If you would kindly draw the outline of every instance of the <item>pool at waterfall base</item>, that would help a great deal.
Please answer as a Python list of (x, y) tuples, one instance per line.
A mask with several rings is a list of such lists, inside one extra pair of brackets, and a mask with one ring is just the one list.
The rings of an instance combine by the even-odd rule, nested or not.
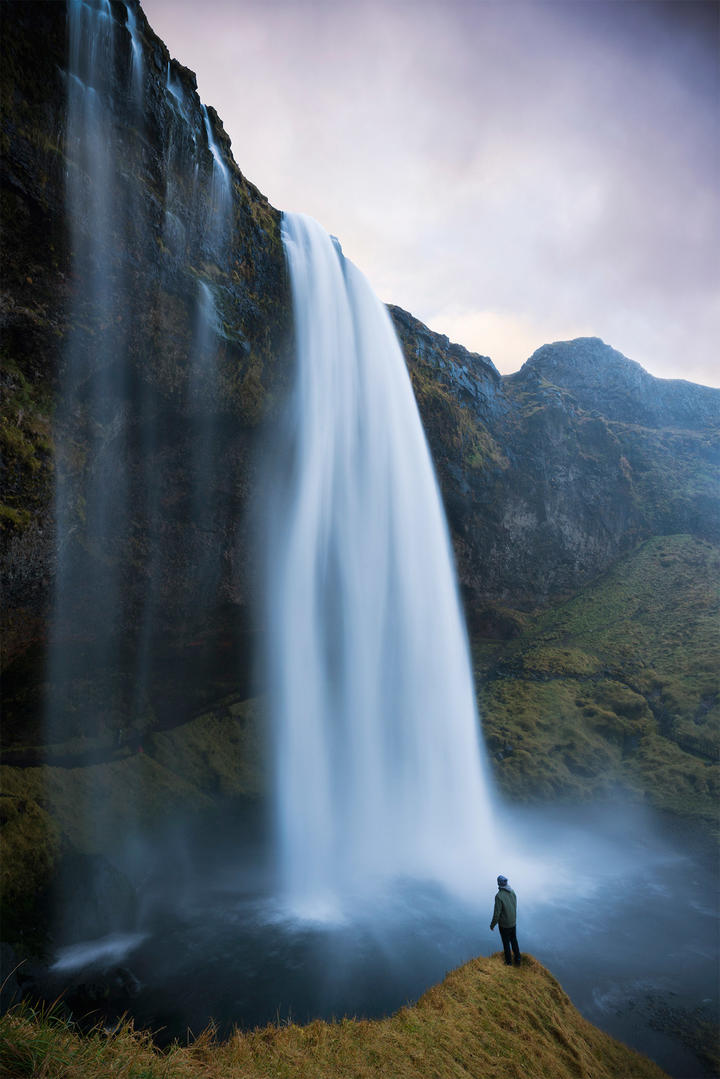
[[(161, 1044), (198, 1033), (213, 1021), (220, 1036), (267, 1023), (386, 1015), (411, 1002), (471, 956), (499, 951), (500, 937), (489, 930), (497, 867), (488, 867), (485, 891), (472, 902), (452, 896), (436, 884), (402, 880), (338, 900), (329, 916), (327, 907), (301, 920), (278, 899), (270, 871), (258, 872), (259, 858), (232, 866), (226, 846), (215, 860), (197, 858), (202, 880), (185, 869), (174, 878), (160, 862), (146, 880), (144, 911), (135, 925), (99, 941), (75, 942), (58, 949), (52, 967), (38, 983), (49, 1000), (61, 991), (77, 1019), (87, 1010), (94, 1025), (100, 1013), (110, 1024), (126, 1011)], [(691, 836), (664, 833), (664, 822), (618, 807), (599, 809), (509, 811), (511, 837), (523, 837), (515, 849), (511, 838), (502, 867), (519, 894), (519, 946), (548, 967), (585, 1017), (620, 1040), (647, 1054), (678, 1079), (713, 1075), (705, 1056), (718, 1015), (716, 874), (708, 847)], [(527, 851), (543, 850), (542, 860), (532, 864)]]

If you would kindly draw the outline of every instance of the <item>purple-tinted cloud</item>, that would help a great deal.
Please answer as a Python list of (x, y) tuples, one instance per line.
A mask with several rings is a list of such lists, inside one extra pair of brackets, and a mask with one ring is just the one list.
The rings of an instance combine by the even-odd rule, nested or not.
[(201, 97), (219, 110), (241, 169), (281, 208), (309, 211), (342, 240), (345, 252), (367, 273), (379, 294), (472, 348), (492, 355), (502, 370), (514, 370), (541, 342), (596, 332), (656, 374), (720, 385), (716, 344), (720, 336), (720, 195), (718, 184), (720, 101), (720, 4), (712, 0), (577, 0), (556, 2), (379, 0), (342, 4), (321, 0), (212, 0), (199, 7), (193, 0), (146, 0), (147, 18), (179, 59), (197, 71)]

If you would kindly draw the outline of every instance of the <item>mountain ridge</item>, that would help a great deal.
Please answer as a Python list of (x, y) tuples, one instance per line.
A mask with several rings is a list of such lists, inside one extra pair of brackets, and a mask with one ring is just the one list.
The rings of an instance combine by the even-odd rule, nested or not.
[(505, 377), (520, 382), (539, 377), (574, 392), (578, 401), (588, 408), (602, 410), (606, 418), (650, 426), (718, 427), (720, 423), (720, 390), (680, 379), (663, 379), (651, 374), (638, 363), (607, 344), (599, 337), (581, 337), (566, 341), (558, 341), (540, 346), (523, 365), (520, 371)]

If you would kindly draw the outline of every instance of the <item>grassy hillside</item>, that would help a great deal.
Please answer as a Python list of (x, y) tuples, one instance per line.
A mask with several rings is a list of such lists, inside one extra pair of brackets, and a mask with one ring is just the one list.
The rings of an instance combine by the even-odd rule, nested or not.
[(588, 798), (610, 793), (618, 784), (643, 796), (657, 808), (717, 822), (720, 697), (720, 548), (695, 538), (681, 535), (653, 538), (615, 566), (608, 575), (567, 602), (527, 619), (520, 634), (511, 642), (476, 641), (475, 657), (486, 736), (502, 789), (518, 799)]
[(174, 1045), (164, 1052), (154, 1048), (146, 1034), (136, 1034), (127, 1025), (110, 1036), (99, 1030), (88, 1036), (78, 1035), (58, 1017), (35, 1015), (22, 1007), (0, 1019), (0, 1074), (15, 1078), (41, 1076), (51, 1079), (105, 1079), (108, 1075), (149, 1079), (292, 1079), (360, 1079), (385, 1075), (397, 1079), (446, 1079), (476, 1077), (484, 1079), (568, 1079), (583, 1076), (599, 1079), (661, 1079), (664, 1074), (655, 1064), (611, 1038), (582, 1018), (551, 974), (531, 957), (525, 957), (522, 968), (506, 968), (499, 955), (475, 959), (450, 974), (415, 1004), (382, 1021), (344, 1020), (331, 1023), (316, 1021), (305, 1027), (290, 1025), (237, 1033), (223, 1044), (206, 1034), (189, 1046)]
[[(10, 763), (0, 765), (0, 856), (4, 870), (0, 882), (0, 919), (5, 940), (19, 940), (22, 932), (26, 945), (43, 946), (48, 887), (71, 851), (90, 855), (114, 850), (117, 827), (126, 835), (140, 822), (148, 829), (161, 826), (169, 819), (185, 813), (199, 818), (220, 814), (229, 801), (257, 798), (265, 786), (264, 717), (261, 703), (228, 698), (218, 702), (215, 708), (171, 729), (147, 734), (141, 746), (117, 745), (104, 739), (77, 739), (57, 746), (18, 745), (3, 755)], [(99, 830), (93, 814), (85, 809), (103, 804), (110, 826)]]

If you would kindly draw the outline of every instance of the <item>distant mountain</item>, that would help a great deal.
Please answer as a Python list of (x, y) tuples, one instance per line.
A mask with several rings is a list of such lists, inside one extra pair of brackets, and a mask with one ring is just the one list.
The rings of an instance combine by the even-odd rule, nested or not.
[(533, 378), (546, 381), (569, 391), (580, 406), (587, 411), (595, 410), (609, 420), (656, 428), (674, 428), (717, 431), (720, 426), (720, 391), (681, 380), (670, 380), (653, 377), (637, 363), (607, 345), (599, 338), (590, 337), (544, 345), (533, 354), (518, 373), (507, 377), (507, 381), (527, 382)]

